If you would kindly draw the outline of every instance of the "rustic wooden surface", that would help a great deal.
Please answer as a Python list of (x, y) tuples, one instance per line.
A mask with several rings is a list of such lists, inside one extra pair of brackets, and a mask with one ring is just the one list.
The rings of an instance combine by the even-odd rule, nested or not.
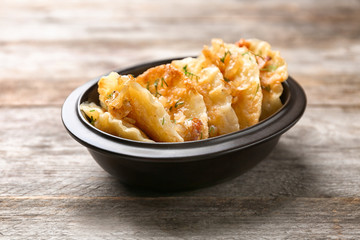
[[(357, 0), (306, 1), (266, 0), (241, 1), (193, 0), (171, 1), (108, 1), (86, 0), (38, 1), (0, 0), (0, 125), (0, 239), (360, 239), (360, 6)], [(213, 187), (180, 193), (159, 193), (132, 189), (124, 186), (101, 169), (91, 158), (87, 151), (67, 134), (61, 122), (60, 114), (62, 102), (74, 88), (97, 76), (112, 70), (155, 59), (197, 54), (204, 44), (209, 44), (212, 37), (220, 37), (228, 41), (254, 37), (269, 41), (287, 59), (290, 74), (304, 87), (308, 97), (308, 107), (301, 121), (282, 137), (274, 152), (254, 169), (233, 180)]]

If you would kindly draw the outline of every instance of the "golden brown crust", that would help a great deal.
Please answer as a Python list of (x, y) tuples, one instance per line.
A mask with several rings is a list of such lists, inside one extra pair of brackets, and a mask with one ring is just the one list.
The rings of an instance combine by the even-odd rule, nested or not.
[[(187, 141), (198, 140), (208, 138), (208, 119), (205, 104), (201, 95), (197, 91), (191, 79), (188, 78), (185, 74), (169, 64), (162, 65), (149, 69), (145, 72), (137, 77), (136, 80), (140, 85), (146, 88), (161, 102), (173, 121), (176, 125), (177, 132)], [(201, 124), (193, 120), (196, 119), (200, 119)]]

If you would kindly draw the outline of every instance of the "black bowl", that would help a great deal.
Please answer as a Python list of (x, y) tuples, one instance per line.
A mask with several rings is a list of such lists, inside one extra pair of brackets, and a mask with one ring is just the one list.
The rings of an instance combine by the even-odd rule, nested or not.
[[(192, 189), (212, 185), (236, 177), (253, 167), (267, 156), (275, 147), (281, 135), (289, 129), (301, 118), (306, 106), (306, 97), (302, 88), (290, 76), (283, 84), (284, 89), (281, 99), (284, 106), (275, 114), (255, 125), (243, 130), (221, 136), (203, 140), (180, 143), (146, 143), (134, 141), (114, 136), (101, 131), (92, 126), (84, 117), (79, 110), (80, 103), (87, 101), (98, 102), (97, 83), (100, 77), (90, 81), (73, 91), (64, 102), (62, 109), (62, 117), (63, 123), (70, 135), (87, 148), (92, 156), (103, 169), (115, 176), (122, 182), (129, 185), (156, 190), (175, 191)], [(176, 58), (146, 63), (117, 71), (120, 75), (129, 74), (138, 75), (151, 67), (171, 62)]]

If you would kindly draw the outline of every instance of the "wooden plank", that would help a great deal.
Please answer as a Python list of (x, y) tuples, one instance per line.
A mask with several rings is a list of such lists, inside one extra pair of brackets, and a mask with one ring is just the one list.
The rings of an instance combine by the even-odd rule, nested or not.
[[(56, 40), (83, 39), (87, 35), (93, 39), (104, 39), (115, 35), (132, 40), (132, 34), (121, 34), (136, 31), (141, 35), (155, 27), (155, 32), (163, 33), (164, 26), (168, 26), (166, 34), (146, 34), (148, 40), (156, 36), (169, 40), (174, 39), (179, 39), (179, 33), (183, 34), (181, 38), (199, 39), (199, 35), (192, 26), (196, 24), (204, 25), (201, 35), (208, 34), (212, 37), (217, 32), (214, 26), (220, 27), (229, 34), (234, 33), (234, 24), (237, 28), (236, 32), (244, 32), (247, 36), (256, 33), (264, 33), (258, 36), (265, 39), (269, 38), (282, 39), (290, 45), (301, 43), (296, 37), (307, 36), (307, 41), (320, 46), (328, 43), (319, 41), (329, 40), (325, 37), (332, 35), (332, 40), (342, 41), (344, 37), (355, 40), (359, 31), (355, 23), (359, 20), (358, 10), (360, 7), (358, 1), (317, 1), (316, 5), (309, 1), (294, 2), (280, 1), (272, 1), (270, 5), (265, 1), (246, 2), (226, 1), (214, 1), (210, 4), (204, 4), (203, 2), (183, 1), (177, 3), (160, 1), (153, 1), (149, 3), (145, 1), (137, 1), (133, 4), (122, 2), (115, 4), (107, 1), (99, 3), (88, 1), (80, 7), (69, 0), (55, 6), (42, 1), (35, 3), (27, 3), (23, 1), (14, 3), (8, 2), (6, 8), (2, 8), (1, 15), (12, 24), (2, 24), (3, 29), (10, 34), (2, 35), (3, 40), (14, 42), (28, 40)], [(39, 23), (44, 25), (43, 31), (38, 31)], [(104, 31), (104, 22), (111, 33)], [(15, 24), (20, 27), (15, 30), (10, 27)], [(273, 32), (272, 36), (268, 33), (270, 28)], [(31, 34), (36, 30), (38, 34)], [(316, 31), (321, 27), (322, 31)], [(335, 29), (337, 34), (333, 34)]]
[[(355, 23), (360, 22), (360, 15), (356, 13), (360, 7), (358, 1), (334, 1), (331, 5), (327, 1), (292, 3), (277, 0), (269, 4), (264, 1), (242, 4), (233, 1), (219, 2), (214, 1), (213, 4), (194, 3), (194, 7), (189, 7), (189, 1), (183, 1), (176, 6), (177, 11), (172, 11), (174, 4), (155, 0), (150, 4), (145, 1), (130, 5), (121, 2), (117, 5), (88, 1), (79, 8), (70, 0), (55, 6), (42, 1), (31, 3), (24, 1), (10, 1), (0, 11), (0, 28), (3, 33), (0, 37), (0, 84), (5, 91), (0, 96), (0, 106), (47, 105), (60, 105), (71, 90), (88, 80), (112, 70), (150, 60), (179, 56), (198, 54), (204, 44), (208, 44), (212, 37), (221, 37), (229, 41), (235, 41), (241, 37), (256, 37), (267, 40), (277, 49), (281, 50), (289, 65), (289, 72), (303, 85), (309, 94), (309, 103), (317, 105), (333, 104), (340, 105), (358, 105), (360, 100), (357, 96), (359, 80), (357, 67), (360, 63), (360, 27)], [(196, 34), (196, 29), (202, 29), (202, 35)], [(99, 5), (106, 8), (99, 12)], [(129, 9), (135, 16), (129, 16)], [(201, 6), (202, 14), (197, 13)], [(234, 26), (240, 28), (234, 32)], [(323, 94), (324, 90), (330, 94)]]
[(36, 198), (0, 198), (0, 205), (2, 210), (0, 230), (2, 238), (21, 239), (27, 238), (36, 239), (57, 238), (76, 239), (202, 239), (275, 239), (320, 239), (356, 239), (360, 237), (358, 225), (360, 217), (360, 199), (343, 197), (337, 198), (248, 198), (230, 197), (226, 198), (216, 197), (160, 197), (156, 198), (138, 197), (88, 197), (72, 198), (64, 197), (50, 198), (45, 196)]
[[(181, 1), (143, 0), (127, 1), (93, 0), (79, 1), (65, 0), (54, 3), (47, 1), (3, 0), (0, 9), (0, 124), (0, 239), (360, 239), (360, 203), (360, 125), (358, 118), (360, 111), (360, 80), (359, 76), (360, 54), (360, 2), (356, 0), (287, 1), (283, 0), (229, 1), (201, 1), (185, 0)], [(60, 121), (60, 107), (66, 97), (74, 88), (99, 75), (116, 69), (155, 59), (196, 54), (214, 37), (220, 37), (228, 41), (235, 41), (242, 37), (255, 37), (269, 41), (287, 60), (290, 73), (307, 91), (309, 105), (301, 121), (283, 136), (272, 154), (252, 170), (233, 180), (211, 187), (179, 193), (161, 193), (134, 189), (123, 185), (103, 171), (91, 158), (86, 149), (69, 137)]]
[[(359, 161), (360, 157), (360, 123), (357, 119), (359, 114), (359, 108), (319, 107), (309, 107), (300, 122), (282, 137), (274, 152), (264, 161), (251, 171), (229, 182), (212, 187), (182, 194), (193, 196), (231, 196), (254, 197), (293, 196), (312, 197), (354, 196), (360, 197), (360, 177), (359, 173), (360, 169)], [(0, 176), (0, 196), (41, 196), (45, 195), (56, 196), (107, 196), (132, 195), (133, 191), (118, 183), (115, 178), (111, 177), (98, 166), (84, 148), (68, 136), (60, 120), (60, 110), (56, 107), (46, 107), (34, 108), (1, 108), (0, 122), (2, 123), (0, 143)], [(139, 193), (143, 191), (134, 191)]]
[[(98, 67), (99, 71), (90, 76), (91, 73), (87, 73), (82, 76), (76, 76), (67, 78), (59, 76), (50, 77), (46, 80), (41, 77), (35, 77), (31, 80), (25, 79), (16, 79), (12, 78), (0, 80), (1, 87), (7, 90), (0, 94), (0, 106), (28, 107), (35, 106), (61, 106), (69, 94), (76, 88), (88, 81), (98, 76), (100, 72), (105, 73), (113, 69), (119, 69), (119, 67)], [(292, 76), (304, 89), (307, 95), (309, 106), (340, 106), (349, 107), (360, 106), (360, 81), (358, 75), (354, 74), (345, 75), (307, 75), (289, 72)]]

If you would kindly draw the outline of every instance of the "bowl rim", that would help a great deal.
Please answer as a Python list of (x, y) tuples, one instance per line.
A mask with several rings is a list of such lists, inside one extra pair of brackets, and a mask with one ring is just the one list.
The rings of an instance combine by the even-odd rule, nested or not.
[[(246, 148), (269, 140), (282, 134), (292, 127), (301, 117), (305, 111), (307, 99), (304, 91), (300, 85), (290, 76), (283, 82), (284, 92), (287, 91), (288, 96), (282, 107), (273, 115), (248, 128), (238, 131), (220, 136), (202, 140), (183, 142), (179, 143), (161, 142), (150, 143), (131, 140), (115, 136), (104, 132), (96, 128), (86, 121), (79, 108), (80, 102), (84, 94), (95, 85), (104, 74), (85, 83), (74, 90), (66, 99), (63, 105), (61, 114), (63, 125), (72, 137), (87, 148), (108, 154), (116, 154), (118, 157), (123, 156), (137, 161), (176, 162), (184, 162), (205, 159), (210, 157), (214, 158), (221, 155)], [(142, 68), (149, 68), (158, 65), (171, 62), (172, 60), (181, 59), (184, 57), (176, 57), (166, 59), (146, 62), (125, 68), (116, 70), (120, 75), (130, 74), (137, 69)]]

